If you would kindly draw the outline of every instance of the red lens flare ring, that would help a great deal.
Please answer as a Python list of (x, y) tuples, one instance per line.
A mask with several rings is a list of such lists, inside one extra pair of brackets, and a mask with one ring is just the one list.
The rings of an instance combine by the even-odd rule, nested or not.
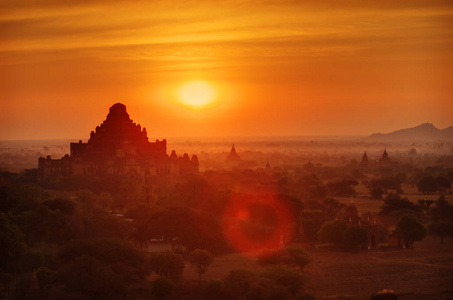
[[(226, 206), (222, 218), (223, 233), (231, 245), (237, 250), (244, 253), (254, 251), (261, 249), (272, 249), (278, 247), (281, 235), (286, 240), (291, 239), (293, 234), (293, 226), (295, 219), (294, 212), (280, 199), (271, 195), (262, 195), (258, 196), (254, 195), (249, 197), (245, 196), (231, 198), (229, 203)], [(261, 211), (261, 217), (264, 213), (265, 218), (257, 218)], [(251, 227), (257, 230), (247, 230)]]

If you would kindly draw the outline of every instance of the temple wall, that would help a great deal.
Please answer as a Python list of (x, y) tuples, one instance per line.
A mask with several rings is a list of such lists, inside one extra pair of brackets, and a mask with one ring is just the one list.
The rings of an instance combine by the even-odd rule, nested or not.
[(48, 177), (69, 176), (73, 176), (72, 164), (69, 156), (66, 156), (61, 159), (53, 159), (49, 156), (46, 158), (40, 158), (38, 162), (38, 180), (40, 180)]

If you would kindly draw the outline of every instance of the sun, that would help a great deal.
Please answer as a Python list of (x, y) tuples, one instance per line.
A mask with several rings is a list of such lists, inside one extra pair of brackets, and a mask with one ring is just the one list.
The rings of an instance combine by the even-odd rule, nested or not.
[(204, 81), (191, 81), (182, 85), (179, 90), (178, 94), (181, 102), (192, 107), (202, 107), (210, 103), (214, 100), (216, 95), (215, 90), (212, 85)]

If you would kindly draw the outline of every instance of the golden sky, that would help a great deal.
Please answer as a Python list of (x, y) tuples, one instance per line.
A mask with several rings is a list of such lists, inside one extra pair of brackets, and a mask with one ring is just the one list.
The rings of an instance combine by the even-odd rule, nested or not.
[[(10, 1), (0, 0), (0, 140), (11, 139), (88, 138), (91, 131), (104, 120), (110, 106), (118, 101), (125, 104), (132, 119), (146, 128), (150, 139), (177, 137), (226, 136), (364, 135), (414, 126), (429, 121), (441, 129), (453, 125), (453, 1), (417, 0), (346, 1), (284, 0), (219, 1), (171, 0), (137, 1), (77, 0)], [(203, 81), (215, 89), (215, 100), (208, 105), (194, 108), (180, 102), (178, 90), (189, 81)]]

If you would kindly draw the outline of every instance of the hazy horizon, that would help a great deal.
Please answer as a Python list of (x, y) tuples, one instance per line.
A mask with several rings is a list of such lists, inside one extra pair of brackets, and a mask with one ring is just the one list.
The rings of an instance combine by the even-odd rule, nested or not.
[[(156, 139), (163, 140), (161, 139), (171, 140), (179, 142), (186, 141), (208, 140), (212, 141), (227, 140), (232, 141), (236, 140), (240, 141), (251, 140), (277, 140), (300, 139), (361, 139), (366, 138), (374, 134), (386, 134), (403, 129), (413, 128), (427, 123), (431, 124), (440, 130), (453, 127), (453, 125), (442, 127), (438, 127), (435, 123), (429, 122), (418, 124), (408, 127), (400, 128), (396, 128), (387, 132), (380, 131), (360, 134), (323, 134), (317, 135), (313, 134), (297, 135), (290, 135), (286, 134), (276, 135), (231, 135), (219, 136), (221, 135), (213, 136), (179, 136), (175, 135), (163, 136), (160, 134), (154, 135), (148, 131), (148, 137), (151, 142)], [(0, 139), (0, 142), (29, 141), (77, 141), (81, 140), (86, 143), (89, 139), (89, 134), (86, 134), (82, 137), (76, 137), (72, 138), (68, 137), (42, 138), (20, 139)], [(99, 125), (103, 122), (100, 120)], [(96, 124), (93, 129), (97, 126)]]
[[(168, 141), (184, 142), (186, 141), (190, 142), (203, 141), (232, 141), (237, 140), (238, 142), (245, 141), (258, 141), (289, 140), (325, 139), (359, 139), (368, 137), (370, 135), (302, 135), (296, 136), (298, 135), (264, 136), (266, 135), (261, 136), (255, 135), (257, 136), (188, 136), (184, 137), (180, 136), (156, 137), (150, 136), (148, 134), (149, 141), (160, 140), (165, 139)], [(72, 141), (78, 142), (80, 139), (83, 143), (89, 141), (89, 137), (84, 137), (82, 138), (66, 138), (38, 139), (8, 139), (0, 140), (0, 142), (51, 142), (53, 141), (58, 142), (63, 141), (74, 142)]]

